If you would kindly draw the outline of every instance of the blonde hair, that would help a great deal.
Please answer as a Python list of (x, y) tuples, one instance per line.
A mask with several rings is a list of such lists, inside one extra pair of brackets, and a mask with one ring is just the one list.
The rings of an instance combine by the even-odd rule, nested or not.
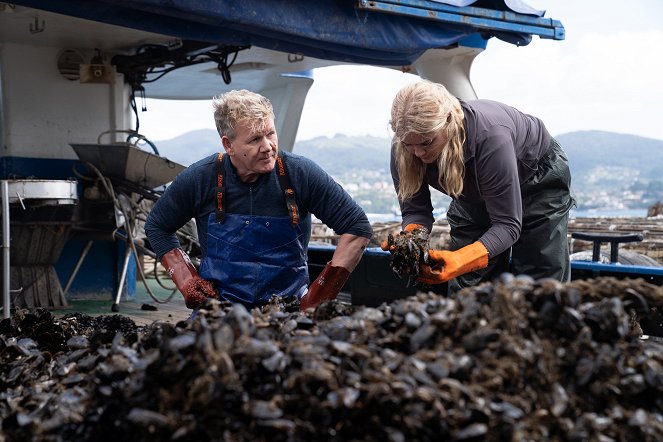
[(235, 136), (234, 130), (238, 122), (243, 121), (249, 122), (253, 131), (259, 130), (265, 126), (269, 118), (275, 119), (273, 108), (271, 102), (265, 97), (259, 94), (244, 89), (239, 90), (233, 90), (217, 96), (213, 98), (212, 103), (214, 110), (214, 118), (216, 127), (218, 132), (221, 137), (225, 136), (232, 140)]
[(464, 115), (459, 100), (448, 92), (444, 86), (427, 80), (422, 80), (403, 87), (394, 98), (392, 106), (390, 123), (396, 146), (396, 160), (400, 180), (398, 196), (401, 201), (413, 196), (422, 186), (427, 165), (403, 147), (402, 140), (411, 133), (423, 135), (441, 131), (449, 143), (443, 150), (437, 161), (439, 173), (438, 182), (447, 194), (455, 198), (461, 195), (463, 189), (464, 167), (463, 147), (465, 140)]

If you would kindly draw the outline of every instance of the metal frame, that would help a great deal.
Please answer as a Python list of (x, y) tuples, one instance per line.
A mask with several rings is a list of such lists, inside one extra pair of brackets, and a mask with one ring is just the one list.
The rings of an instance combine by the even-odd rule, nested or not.
[(571, 261), (571, 268), (574, 270), (585, 270), (594, 272), (598, 274), (603, 273), (611, 273), (645, 277), (647, 276), (663, 278), (663, 267), (655, 267), (631, 265), (615, 263), (606, 263), (583, 261)]
[(398, 15), (421, 18), (440, 22), (472, 27), (489, 31), (499, 31), (537, 35), (542, 38), (557, 40), (565, 40), (565, 31), (560, 21), (546, 18), (539, 18), (507, 11), (497, 11), (489, 9), (474, 7), (457, 7), (427, 0), (387, 0), (383, 1), (369, 0), (357, 0), (356, 9), (383, 12)]

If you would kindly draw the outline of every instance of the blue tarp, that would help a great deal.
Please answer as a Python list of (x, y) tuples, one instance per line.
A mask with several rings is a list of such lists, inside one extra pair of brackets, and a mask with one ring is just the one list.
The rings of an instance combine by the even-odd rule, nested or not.
[[(328, 60), (380, 65), (403, 65), (413, 63), (426, 49), (449, 47), (470, 38), (476, 47), (477, 36), (487, 39), (494, 36), (518, 45), (528, 44), (533, 32), (520, 32), (518, 26), (512, 26), (514, 32), (509, 32), (508, 22), (526, 13), (531, 20), (543, 16), (543, 11), (538, 11), (517, 0), (474, 0), (364, 2), (360, 0), (154, 0), (20, 0), (13, 3), (86, 19), (173, 36), (178, 38), (231, 46), (249, 45)], [(435, 7), (444, 9), (434, 13), (435, 18), (457, 15), (461, 18), (458, 22), (442, 21), (425, 17), (412, 16), (411, 11), (424, 11)], [(468, 20), (463, 16), (477, 11), (504, 12), (509, 15), (485, 20), (481, 17)], [(377, 3), (383, 5), (387, 12), (358, 7)], [(506, 22), (508, 26), (491, 30), (490, 26), (498, 20)], [(401, 12), (405, 5), (410, 14)]]

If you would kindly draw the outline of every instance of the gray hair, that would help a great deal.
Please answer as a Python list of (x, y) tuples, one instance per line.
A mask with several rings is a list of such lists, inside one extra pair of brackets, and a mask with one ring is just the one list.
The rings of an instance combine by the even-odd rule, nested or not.
[(214, 118), (216, 127), (218, 132), (221, 137), (225, 136), (232, 140), (235, 136), (234, 130), (238, 122), (243, 121), (247, 121), (253, 130), (258, 130), (264, 126), (269, 118), (275, 119), (273, 108), (271, 102), (265, 97), (261, 95), (242, 88), (241, 90), (233, 90), (214, 97), (212, 102), (214, 110)]

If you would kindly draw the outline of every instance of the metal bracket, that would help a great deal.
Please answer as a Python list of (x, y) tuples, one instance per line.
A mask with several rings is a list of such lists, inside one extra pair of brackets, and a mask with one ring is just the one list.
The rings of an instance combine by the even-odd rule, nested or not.
[(45, 29), (45, 22), (43, 19), (40, 23), (36, 15), (34, 18), (34, 22), (29, 25), (29, 29), (31, 34), (35, 34), (43, 32)]
[(299, 62), (304, 60), (304, 56), (300, 54), (288, 54), (287, 59), (288, 57), (288, 62), (293, 63)]

